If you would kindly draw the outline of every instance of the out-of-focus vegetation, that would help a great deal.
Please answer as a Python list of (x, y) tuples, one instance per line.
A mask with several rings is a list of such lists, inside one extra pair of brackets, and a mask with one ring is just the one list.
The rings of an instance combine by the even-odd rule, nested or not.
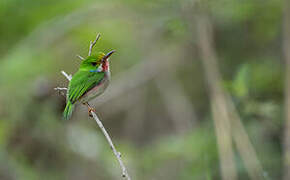
[[(65, 99), (52, 89), (56, 86), (63, 87), (67, 85), (66, 79), (60, 73), (61, 69), (73, 74), (77, 69), (80, 61), (75, 54), (87, 55), (90, 40), (94, 39), (97, 32), (102, 35), (94, 51), (118, 50), (111, 59), (112, 82), (109, 88), (103, 95), (92, 102), (123, 158), (133, 179), (221, 179), (221, 157), (218, 147), (216, 128), (211, 107), (212, 99), (200, 51), (198, 27), (201, 16), (206, 14), (212, 26), (213, 42), (218, 62), (217, 67), (221, 73), (222, 86), (231, 98), (263, 169), (263, 176), (267, 179), (281, 179), (283, 172), (282, 139), (283, 135), (284, 67), (282, 48), (283, 1), (279, 0), (245, 0), (241, 1), (187, 0), (123, 0), (119, 1), (103, 0), (94, 1), (90, 0), (0, 0), (0, 179), (16, 180), (51, 179), (120, 179), (120, 169), (117, 162), (96, 123), (89, 118), (85, 107), (78, 106), (70, 121), (61, 120)], [(246, 163), (241, 156), (240, 148), (235, 141), (233, 147), (235, 168), (239, 179), (250, 179)]]

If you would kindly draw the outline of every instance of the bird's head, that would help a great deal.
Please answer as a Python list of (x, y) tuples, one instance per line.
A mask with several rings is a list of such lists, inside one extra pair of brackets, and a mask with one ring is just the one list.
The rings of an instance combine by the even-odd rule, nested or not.
[(113, 50), (106, 54), (102, 52), (100, 52), (94, 55), (88, 57), (84, 60), (82, 62), (80, 66), (80, 69), (85, 70), (100, 72), (103, 72), (108, 71), (109, 67), (109, 57), (116, 51), (114, 50)]

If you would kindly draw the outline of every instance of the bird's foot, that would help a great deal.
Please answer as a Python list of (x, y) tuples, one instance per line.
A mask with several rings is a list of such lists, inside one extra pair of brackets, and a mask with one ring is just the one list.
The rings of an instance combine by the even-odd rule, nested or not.
[(86, 105), (88, 109), (88, 114), (90, 117), (94, 117), (93, 116), (91, 112), (95, 112), (94, 113), (96, 112), (94, 108), (93, 108), (87, 103), (83, 103), (83, 105)]
[(90, 107), (88, 107), (88, 113), (90, 117), (94, 117), (93, 116), (91, 112), (95, 112), (94, 113), (96, 112), (94, 108)]

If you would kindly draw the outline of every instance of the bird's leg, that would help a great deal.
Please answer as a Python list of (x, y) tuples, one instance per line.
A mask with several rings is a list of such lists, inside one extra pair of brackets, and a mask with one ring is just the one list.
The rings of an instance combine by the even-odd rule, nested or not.
[(88, 107), (88, 113), (90, 117), (93, 117), (91, 113), (92, 111), (95, 112), (95, 109), (91, 107), (89, 103), (82, 103)]

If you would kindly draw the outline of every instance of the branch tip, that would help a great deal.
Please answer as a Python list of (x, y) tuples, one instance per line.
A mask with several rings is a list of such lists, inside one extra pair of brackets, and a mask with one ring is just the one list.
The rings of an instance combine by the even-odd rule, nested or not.
[(98, 33), (95, 40), (94, 41), (90, 41), (90, 45), (89, 49), (88, 56), (90, 56), (93, 48), (98, 40), (99, 40), (100, 36), (100, 33)]

